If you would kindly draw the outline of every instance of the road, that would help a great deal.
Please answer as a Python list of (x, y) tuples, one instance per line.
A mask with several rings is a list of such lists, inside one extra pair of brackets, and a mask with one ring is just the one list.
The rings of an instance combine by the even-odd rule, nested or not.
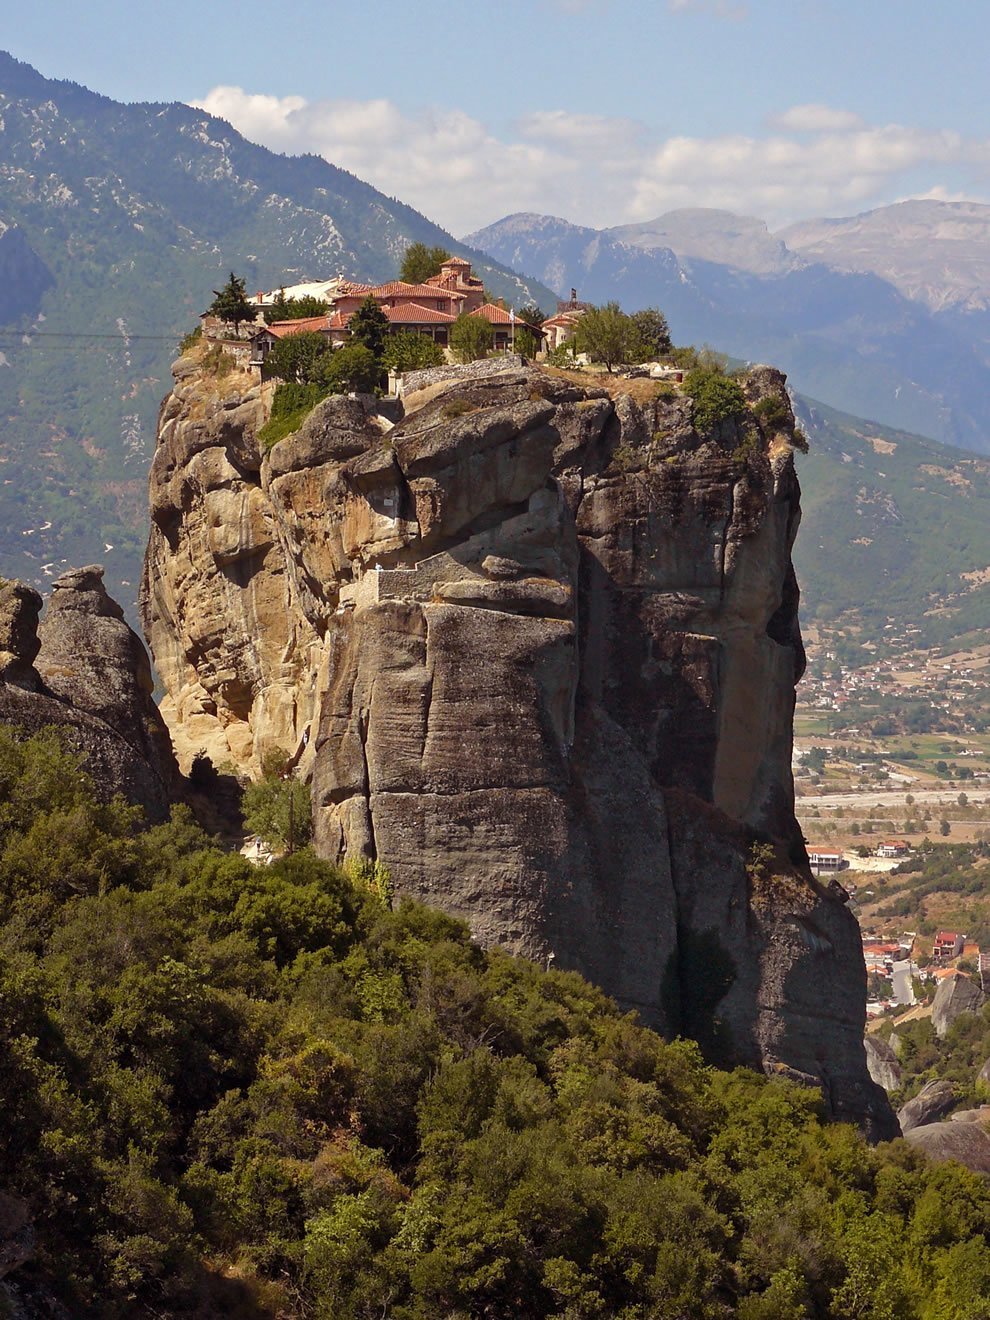
[(892, 963), (892, 977), (893, 999), (896, 1004), (907, 1006), (915, 1004), (915, 997), (912, 984), (909, 960)]
[(855, 790), (844, 792), (798, 796), (795, 806), (798, 814), (811, 807), (833, 807), (838, 806), (863, 808), (877, 806), (903, 808), (908, 794), (912, 796), (916, 804), (940, 804), (950, 807), (956, 804), (960, 791), (966, 792), (970, 804), (977, 805), (983, 802), (983, 797), (977, 797), (969, 790), (954, 787), (949, 789), (931, 790), (905, 788), (900, 790)]

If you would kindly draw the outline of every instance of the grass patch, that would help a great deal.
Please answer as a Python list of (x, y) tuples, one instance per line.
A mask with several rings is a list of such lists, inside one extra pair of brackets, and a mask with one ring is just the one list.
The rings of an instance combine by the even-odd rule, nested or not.
[(202, 327), (198, 325), (182, 339), (180, 343), (180, 354), (184, 355), (189, 352), (199, 344), (202, 338)]
[(263, 451), (268, 452), (279, 441), (298, 430), (314, 407), (327, 396), (327, 390), (317, 384), (302, 384), (291, 382), (282, 382), (275, 388), (270, 419), (258, 430), (258, 439)]
[(201, 360), (201, 369), (206, 374), (212, 375), (217, 381), (221, 381), (237, 367), (236, 359), (218, 344), (214, 344), (206, 351)]
[(447, 419), (454, 419), (474, 412), (478, 410), (478, 406), (465, 399), (461, 398), (452, 400), (444, 405), (442, 409), (442, 416)]

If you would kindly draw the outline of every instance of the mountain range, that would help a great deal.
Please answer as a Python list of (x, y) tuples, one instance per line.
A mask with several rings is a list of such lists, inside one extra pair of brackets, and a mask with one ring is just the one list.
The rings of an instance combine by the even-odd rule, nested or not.
[(615, 299), (629, 310), (658, 304), (668, 317), (676, 343), (709, 343), (732, 356), (775, 363), (787, 372), (793, 387), (851, 413), (979, 452), (990, 450), (990, 206), (912, 200), (845, 220), (813, 220), (772, 234), (763, 220), (702, 208), (674, 211), (649, 222), (596, 230), (554, 217), (524, 213), (510, 215), (464, 239), (507, 265), (529, 272), (562, 293), (573, 287), (591, 303)]
[[(981, 530), (986, 472), (967, 455), (907, 433), (923, 432), (985, 450), (990, 379), (980, 346), (990, 284), (983, 274), (980, 244), (990, 210), (965, 204), (908, 203), (847, 221), (811, 222), (774, 236), (761, 221), (712, 211), (676, 211), (653, 222), (597, 232), (546, 217), (514, 216), (468, 239), (495, 254), (491, 259), (456, 241), (421, 215), (317, 157), (287, 158), (253, 145), (222, 121), (183, 105), (121, 105), (74, 84), (53, 81), (0, 54), (0, 574), (44, 585), (69, 563), (106, 562), (108, 586), (133, 602), (146, 530), (145, 488), (158, 410), (178, 341), (231, 266), (247, 276), (250, 289), (338, 271), (358, 278), (381, 279), (393, 272), (408, 241), (438, 243), (469, 256), (490, 286), (517, 306), (531, 299), (547, 307), (574, 283), (586, 297), (664, 306), (678, 342), (707, 341), (752, 360), (760, 356), (789, 368), (792, 385), (829, 406), (798, 396), (796, 403), (812, 439), (812, 455), (803, 461), (805, 523), (795, 554), (808, 608), (837, 617), (858, 607), (877, 623), (889, 605), (918, 617), (935, 597), (951, 611), (966, 574), (990, 567), (990, 537)], [(967, 615), (983, 600), (976, 589), (964, 596)], [(538, 272), (540, 280), (520, 278), (512, 267)], [(932, 389), (917, 383), (928, 370)]]
[(247, 278), (249, 291), (341, 274), (375, 283), (392, 277), (410, 241), (443, 246), (471, 259), (488, 287), (516, 304), (553, 298), (549, 290), (472, 251), (423, 216), (317, 156), (285, 157), (250, 143), (224, 122), (183, 104), (120, 104), (70, 82), (51, 81), (26, 64), (0, 52), (0, 573), (42, 585), (68, 563), (106, 562), (108, 585), (129, 600), (135, 593), (146, 527), (145, 490), (159, 403), (171, 384), (168, 369), (180, 341), (230, 268)]

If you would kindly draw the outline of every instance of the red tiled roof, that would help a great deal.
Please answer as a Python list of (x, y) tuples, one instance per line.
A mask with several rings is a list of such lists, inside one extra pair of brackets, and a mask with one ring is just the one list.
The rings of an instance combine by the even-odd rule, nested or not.
[(936, 942), (940, 943), (945, 942), (955, 942), (959, 937), (956, 932), (948, 931), (939, 931), (936, 936)]
[(373, 286), (367, 284), (349, 281), (345, 281), (339, 287), (337, 291), (338, 296), (351, 296), (359, 294), (366, 294), (372, 291)]
[(570, 326), (574, 324), (579, 320), (581, 313), (577, 312), (566, 312), (555, 314), (543, 321), (542, 326)]
[(320, 331), (329, 328), (329, 318), (325, 315), (282, 322), (275, 322), (267, 327), (267, 331), (279, 339), (294, 334), (309, 331)]
[(396, 324), (452, 324), (457, 318), (452, 314), (440, 311), (436, 309), (423, 307), (414, 303), (404, 303), (397, 307), (386, 307), (382, 309), (390, 322)]
[(401, 281), (393, 281), (373, 288), (369, 291), (375, 298), (380, 299), (400, 297), (412, 299), (423, 297), (438, 299), (463, 298), (463, 294), (425, 284), (412, 284)]
[(470, 268), (471, 266), (471, 262), (463, 258), (455, 256), (452, 256), (442, 263), (443, 266), (449, 266), (453, 265)]
[(470, 315), (488, 320), (493, 325), (509, 325), (513, 323), (510, 313), (506, 310), (492, 303), (487, 303), (472, 311)]

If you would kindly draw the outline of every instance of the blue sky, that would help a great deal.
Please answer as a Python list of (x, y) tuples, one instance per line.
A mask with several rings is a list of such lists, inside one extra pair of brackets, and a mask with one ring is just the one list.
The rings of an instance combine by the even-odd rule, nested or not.
[(515, 210), (539, 210), (597, 226), (644, 219), (680, 205), (713, 205), (764, 216), (774, 226), (809, 215), (848, 214), (912, 194), (990, 199), (990, 99), (985, 94), (990, 8), (961, 0), (735, 0), (503, 0), (500, 4), (427, 0), (287, 0), (279, 5), (175, 0), (166, 6), (111, 0), (19, 6), (17, 23), (0, 40), (48, 76), (70, 78), (121, 100), (182, 100), (205, 105), (255, 140), (285, 151), (316, 150), (460, 233)]

